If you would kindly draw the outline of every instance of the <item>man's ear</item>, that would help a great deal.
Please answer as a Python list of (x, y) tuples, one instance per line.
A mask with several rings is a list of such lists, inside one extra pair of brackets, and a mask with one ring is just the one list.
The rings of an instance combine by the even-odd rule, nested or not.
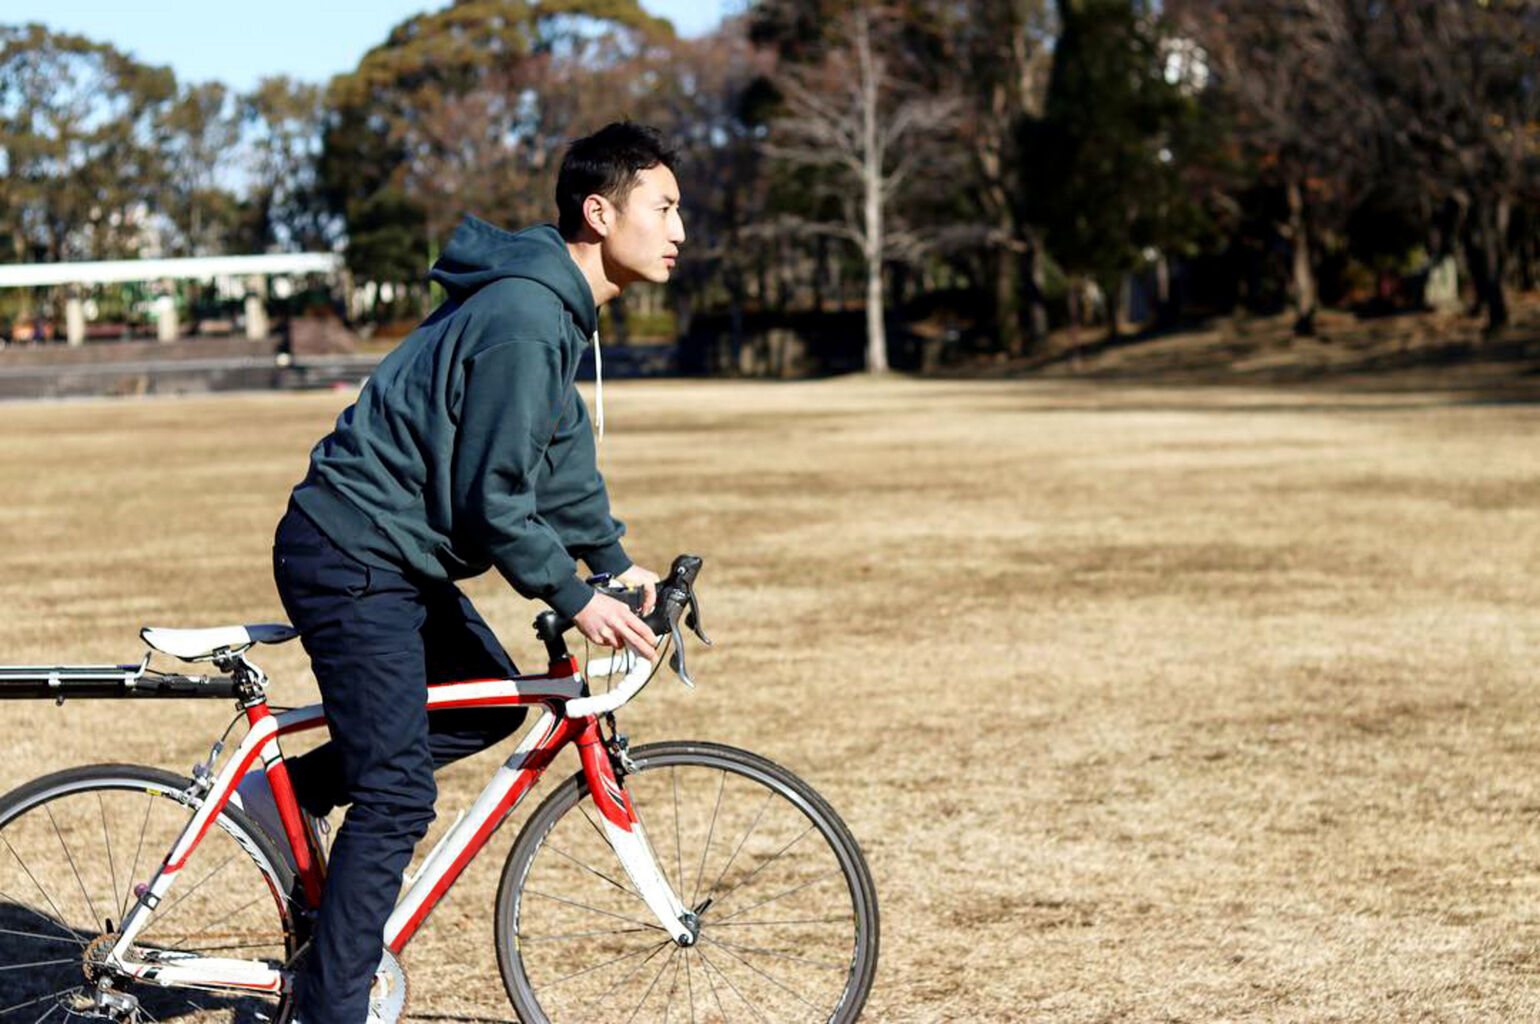
[(596, 193), (587, 196), (583, 201), (582, 210), (585, 222), (601, 238), (606, 237), (613, 224), (613, 209), (608, 200)]

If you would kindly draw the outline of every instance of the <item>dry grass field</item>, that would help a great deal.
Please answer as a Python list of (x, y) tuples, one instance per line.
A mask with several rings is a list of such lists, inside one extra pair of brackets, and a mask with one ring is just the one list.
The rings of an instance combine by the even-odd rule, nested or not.
[[(636, 555), (660, 568), (680, 549), (705, 554), (704, 619), (719, 644), (693, 661), (700, 689), (656, 683), (624, 718), (635, 741), (692, 736), (751, 747), (805, 775), (842, 813), (866, 849), (882, 899), (883, 957), (866, 1018), (879, 1022), (1540, 1021), (1540, 718), (1534, 687), (1540, 623), (1540, 408), (1415, 394), (1153, 389), (1061, 383), (834, 380), (799, 384), (637, 383), (612, 386), (601, 458)], [(348, 396), (316, 394), (0, 406), (0, 662), (134, 660), (138, 627), (264, 620), (280, 614), (269, 572), (270, 533), (308, 452)], [(7, 740), (0, 790), (49, 769), (102, 760), (148, 761), (185, 772), (229, 718), (223, 704), (0, 704)], [(407, 952), (412, 1020), (511, 1021), (491, 948), (491, 895), (518, 822), (504, 829)], [(534, 610), (491, 576), (466, 586), (522, 665), (539, 661), (527, 624)], [(302, 703), (315, 693), (298, 646), (264, 652), (278, 702)], [(440, 828), (470, 801), (497, 756), (484, 754), (443, 774)]]

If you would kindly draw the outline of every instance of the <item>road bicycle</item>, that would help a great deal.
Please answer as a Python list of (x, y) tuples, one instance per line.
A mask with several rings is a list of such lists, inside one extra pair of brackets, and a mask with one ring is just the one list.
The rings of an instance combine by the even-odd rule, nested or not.
[[(496, 956), (506, 991), (521, 1021), (855, 1021), (869, 993), (878, 961), (879, 918), (873, 880), (857, 843), (833, 809), (808, 785), (762, 756), (710, 742), (663, 742), (631, 747), (614, 714), (640, 693), (665, 661), (690, 686), (681, 623), (705, 641), (694, 585), (702, 560), (680, 555), (657, 591), (656, 607), (646, 619), (660, 640), (655, 661), (624, 651), (580, 666), (563, 639), (573, 623), (547, 611), (534, 621), (550, 662), (542, 673), (430, 685), (428, 710), (533, 706), (541, 712), (477, 797), (409, 877), (384, 933), (385, 949), (371, 998), (371, 1021), (400, 1019), (408, 991), (400, 954), (463, 871), (566, 746), (575, 746), (582, 768), (554, 788), (524, 824), (504, 862), (493, 914)], [(254, 645), (282, 643), (297, 634), (285, 624), (190, 630), (144, 629), (148, 651), (137, 665), (0, 668), (0, 698), (224, 698), (236, 701), (238, 714), (190, 777), (123, 763), (74, 768), (33, 780), (0, 798), (0, 1021), (286, 1021), (292, 1016), (292, 979), (324, 892), (326, 847), (321, 826), (297, 806), (284, 763), (283, 741), (325, 724), (321, 706), (270, 709), (266, 675), (247, 655)], [(283, 828), (271, 835), (231, 799), (237, 784), (255, 765), (266, 771)], [(150, 668), (154, 651), (216, 667), (219, 675), (191, 675)], [(243, 718), (248, 731), (221, 764), (227, 739)], [(637, 606), (640, 593), (618, 591)]]

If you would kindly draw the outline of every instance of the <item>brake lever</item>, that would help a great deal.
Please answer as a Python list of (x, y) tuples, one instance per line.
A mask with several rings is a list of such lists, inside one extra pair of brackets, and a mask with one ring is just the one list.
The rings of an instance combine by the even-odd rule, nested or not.
[(683, 684), (690, 688), (695, 688), (695, 683), (688, 673), (685, 663), (683, 638), (677, 620), (671, 627), (672, 652), (668, 663)]
[(693, 589), (689, 592), (688, 601), (688, 613), (685, 618), (685, 622), (706, 646), (714, 646), (713, 641), (706, 635), (700, 622), (700, 609)]

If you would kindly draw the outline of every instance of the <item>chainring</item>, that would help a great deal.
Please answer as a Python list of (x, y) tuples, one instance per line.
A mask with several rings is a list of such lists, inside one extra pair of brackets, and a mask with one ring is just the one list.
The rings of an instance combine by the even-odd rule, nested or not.
[(403, 1018), (408, 998), (408, 984), (406, 972), (400, 961), (389, 949), (385, 949), (375, 975), (375, 979), (370, 996), (370, 1024), (395, 1024)]

